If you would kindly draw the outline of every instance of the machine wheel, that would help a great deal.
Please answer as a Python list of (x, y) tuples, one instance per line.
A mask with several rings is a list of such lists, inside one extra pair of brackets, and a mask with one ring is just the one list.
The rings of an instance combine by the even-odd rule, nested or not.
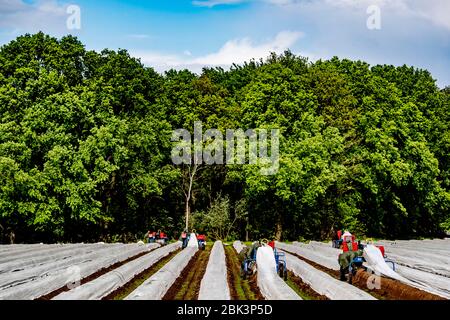
[(280, 278), (283, 278), (284, 274), (284, 269), (282, 264), (279, 264), (278, 267), (278, 274)]
[(252, 261), (249, 262), (248, 267), (248, 275), (253, 275), (255, 273), (256, 267), (256, 262), (252, 260)]

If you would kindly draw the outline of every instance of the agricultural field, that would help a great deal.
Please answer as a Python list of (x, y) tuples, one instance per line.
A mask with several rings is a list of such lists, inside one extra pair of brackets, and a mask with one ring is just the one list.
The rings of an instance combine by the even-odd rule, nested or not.
[[(287, 277), (280, 277), (275, 262), (273, 249), (265, 244), (256, 251), (255, 272), (244, 277), (241, 270), (246, 245), (239, 241), (232, 243), (208, 242), (204, 250), (198, 248), (194, 242), (183, 249), (180, 240), (163, 246), (159, 244), (107, 244), (103, 243), (87, 244), (54, 244), (0, 245), (0, 300), (373, 300), (377, 299), (396, 300), (441, 300), (450, 298), (450, 278), (448, 266), (450, 262), (450, 239), (430, 240), (394, 241), (377, 241), (385, 247), (387, 257), (395, 263), (395, 270), (386, 271), (375, 264), (366, 263), (367, 268), (358, 270), (351, 284), (339, 279), (338, 249), (332, 248), (331, 243), (315, 242), (276, 243), (276, 251), (282, 254), (287, 270)], [(373, 283), (368, 280), (376, 273), (380, 277)]]

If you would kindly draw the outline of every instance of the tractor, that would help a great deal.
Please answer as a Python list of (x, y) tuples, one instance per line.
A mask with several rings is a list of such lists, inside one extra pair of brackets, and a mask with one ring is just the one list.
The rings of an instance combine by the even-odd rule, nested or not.
[(201, 250), (205, 250), (206, 246), (206, 236), (204, 235), (197, 235), (198, 248)]
[[(363, 252), (367, 244), (361, 244), (361, 241), (356, 242), (354, 234), (353, 236), (347, 231), (341, 236), (338, 230), (338, 237), (340, 236), (342, 238), (333, 240), (333, 248), (338, 244), (340, 245), (336, 248), (342, 248), (343, 252), (338, 256), (338, 260), (340, 267), (340, 280), (345, 281), (348, 276), (348, 281), (351, 285), (353, 277), (356, 273), (358, 269), (363, 268), (364, 270), (368, 269), (362, 264), (367, 261), (363, 258)], [(376, 246), (380, 251), (386, 263), (392, 264), (392, 268), (395, 272), (395, 263), (387, 258), (385, 254), (384, 246)]]
[(159, 231), (158, 231), (155, 236), (155, 242), (158, 243), (163, 246), (167, 244), (168, 244), (169, 240), (168, 236), (163, 232)]

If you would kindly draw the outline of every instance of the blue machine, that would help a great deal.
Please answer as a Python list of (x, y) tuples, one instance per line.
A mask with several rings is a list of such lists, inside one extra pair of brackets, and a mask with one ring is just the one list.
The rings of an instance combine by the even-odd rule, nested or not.
[(241, 275), (243, 279), (246, 279), (248, 275), (249, 276), (253, 274), (256, 268), (256, 253), (258, 248), (255, 248), (251, 254), (250, 258), (245, 258), (242, 264), (241, 269)]
[(278, 252), (276, 248), (274, 248), (274, 252), (276, 264), (277, 271), (278, 275), (286, 281), (288, 276), (287, 267), (285, 256), (285, 253), (283, 252)]
[[(358, 256), (353, 259), (349, 265), (348, 270), (348, 281), (351, 285), (352, 279), (358, 269), (362, 267), (362, 268), (366, 269), (363, 265), (364, 262), (366, 262), (365, 258), (362, 256)], [(395, 266), (395, 262), (384, 257), (385, 258), (385, 262), (391, 264), (394, 272), (396, 270)], [(345, 270), (341, 270), (341, 281), (345, 279), (344, 273), (345, 275)]]
[[(255, 273), (256, 265), (256, 254), (258, 247), (256, 247), (251, 254), (250, 258), (245, 258), (242, 264), (241, 269), (241, 275), (243, 279), (245, 279)], [(276, 265), (276, 270), (278, 275), (286, 281), (288, 276), (287, 267), (285, 256), (285, 252), (278, 252), (275, 247), (274, 252), (274, 257)]]

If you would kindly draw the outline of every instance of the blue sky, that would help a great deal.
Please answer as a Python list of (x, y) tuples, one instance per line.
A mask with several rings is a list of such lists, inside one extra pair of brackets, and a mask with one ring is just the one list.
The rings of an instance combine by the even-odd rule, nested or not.
[[(142, 62), (161, 72), (170, 68), (188, 68), (198, 73), (204, 65), (228, 67), (232, 62), (241, 63), (249, 59), (265, 57), (272, 51), (281, 52), (289, 48), (295, 53), (306, 56), (313, 60), (330, 58), (335, 55), (344, 58), (359, 59), (375, 64), (412, 65), (430, 70), (440, 86), (450, 85), (450, 0), (196, 0), (76, 0), (68, 1), (46, 0), (0, 0), (0, 44), (5, 44), (21, 34), (42, 31), (58, 37), (70, 33), (78, 36), (88, 49), (100, 50), (104, 48), (116, 49), (123, 48), (128, 49), (132, 55), (141, 58)], [(65, 11), (70, 4), (80, 7), (81, 30), (68, 30), (66, 24), (69, 14)], [(367, 21), (373, 11), (367, 12), (370, 5), (376, 5), (380, 13), (380, 29), (370, 30), (367, 26)]]

